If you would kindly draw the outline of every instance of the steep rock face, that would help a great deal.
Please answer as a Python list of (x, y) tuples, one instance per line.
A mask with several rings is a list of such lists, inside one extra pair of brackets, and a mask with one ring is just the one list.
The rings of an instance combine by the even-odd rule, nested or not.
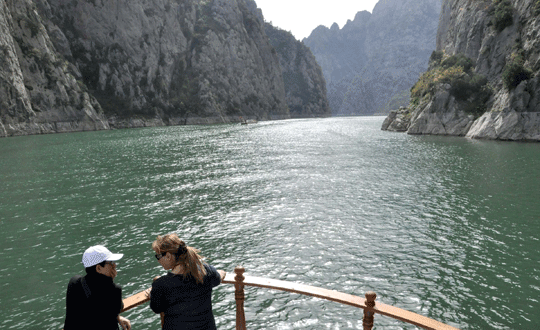
[[(428, 102), (423, 105), (422, 110), (413, 112), (410, 120), (411, 124), (408, 128), (407, 133), (412, 134), (450, 135), (463, 136), (466, 134), (472, 123), (473, 116), (465, 114), (460, 105), (449, 92), (450, 86), (445, 86), (440, 90), (436, 91), (434, 97)], [(449, 111), (441, 112), (437, 110), (444, 107)]]
[(372, 12), (360, 12), (340, 30), (336, 23), (329, 29), (321, 26), (314, 30), (310, 36), (302, 41), (311, 49), (321, 66), (327, 82), (328, 97), (333, 114), (337, 115), (387, 113), (392, 108), (407, 104), (409, 99), (409, 90), (422, 72), (426, 70), (429, 56), (434, 48), (439, 14), (442, 0), (380, 0)]
[(292, 118), (315, 117), (330, 116), (331, 114), (327, 98), (326, 84), (320, 67), (315, 58), (307, 46), (295, 39), (291, 33), (272, 26), (271, 24), (265, 23), (265, 30), (273, 46), (277, 53), (281, 67), (285, 88), (287, 104)]
[(285, 96), (279, 63), (264, 32), (262, 15), (253, 0), (200, 0), (178, 1), (168, 0), (80, 1), (49, 0), (54, 22), (64, 31), (71, 48), (72, 60), (83, 73), (85, 82), (96, 97), (109, 117), (123, 118), (138, 115), (144, 118), (158, 117), (173, 124), (195, 122), (227, 122), (239, 116), (261, 118), (287, 118), (289, 114), (285, 101)]
[[(34, 3), (29, 0), (0, 0), (0, 136), (4, 136), (104, 129), (110, 128), (99, 105), (77, 78), (81, 76), (79, 71), (62, 57), (58, 55)], [(53, 35), (61, 39), (62, 32), (54, 29)]]
[(402, 132), (407, 131), (410, 124), (410, 112), (404, 107), (400, 107), (399, 110), (391, 110), (388, 115), (385, 119), (382, 125), (382, 130), (386, 130), (398, 132)]
[[(485, 109), (480, 113), (471, 115), (467, 110), (467, 102), (461, 102), (461, 108), (456, 110), (454, 97), (449, 95), (449, 102), (441, 103), (436, 107), (428, 109), (427, 105), (438, 99), (436, 93), (423, 100), (418, 106), (410, 106), (409, 122), (407, 132), (413, 134), (433, 134), (437, 132), (447, 135), (464, 135), (471, 138), (540, 141), (540, 80), (538, 72), (540, 71), (540, 39), (538, 35), (540, 28), (540, 2), (533, 0), (510, 1), (506, 0), (493, 2), (488, 0), (484, 1), (453, 0), (445, 2), (442, 9), (437, 38), (437, 51), (449, 55), (464, 55), (472, 60), (475, 73), (486, 78), (491, 91), (491, 97), (484, 103)], [(436, 119), (454, 117), (455, 119), (443, 121)], [(392, 130), (392, 124), (388, 124), (388, 129)], [(426, 114), (437, 113), (435, 117)]]
[(295, 107), (302, 103), (306, 108), (296, 113), (300, 116), (323, 116), (327, 113), (323, 84), (309, 53), (298, 46), (292, 59), (296, 64), (282, 62), (286, 72), (294, 72), (304, 78), (298, 83), (307, 85), (307, 89), (289, 85), (286, 96), (280, 60), (265, 31), (263, 15), (254, 0), (124, 0), (116, 1), (94, 0), (0, 0), (0, 136), (5, 136), (117, 128), (202, 123), (238, 122), (240, 117), (259, 120), (290, 118), (288, 102)]

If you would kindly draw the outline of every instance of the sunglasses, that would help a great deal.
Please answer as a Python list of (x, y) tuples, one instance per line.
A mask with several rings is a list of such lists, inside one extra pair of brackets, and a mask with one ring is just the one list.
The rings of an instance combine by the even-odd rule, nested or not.
[(106, 260), (105, 265), (109, 265), (114, 266), (116, 265), (116, 262), (111, 261), (107, 261)]
[(166, 254), (166, 252), (159, 254), (155, 254), (156, 259), (159, 260), (165, 256)]

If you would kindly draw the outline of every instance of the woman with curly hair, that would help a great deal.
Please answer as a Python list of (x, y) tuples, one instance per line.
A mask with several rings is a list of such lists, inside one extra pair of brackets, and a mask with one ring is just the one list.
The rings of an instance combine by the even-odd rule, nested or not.
[(190, 329), (202, 329), (209, 330), (216, 329), (212, 308), (211, 296), (212, 288), (220, 284), (226, 273), (204, 262), (197, 249), (186, 245), (175, 233), (159, 237), (152, 243), (152, 248), (156, 253), (156, 257), (161, 266), (170, 272), (153, 282), (150, 294), (150, 308), (156, 313), (164, 313), (163, 329), (169, 330)]

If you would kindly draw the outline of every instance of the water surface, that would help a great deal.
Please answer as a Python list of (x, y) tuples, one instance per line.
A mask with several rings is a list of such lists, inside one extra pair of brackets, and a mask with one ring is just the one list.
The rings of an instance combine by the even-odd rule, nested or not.
[[(158, 234), (177, 232), (188, 244), (200, 248), (210, 263), (231, 272), (236, 265), (244, 265), (247, 274), (303, 283), (363, 296), (366, 291), (376, 291), (378, 301), (406, 309), (463, 329), (534, 329), (540, 322), (537, 310), (540, 291), (540, 144), (469, 140), (463, 138), (416, 136), (380, 131), (382, 116), (263, 122), (253, 125), (186, 126), (33, 136), (0, 139), (0, 314), (1, 329), (60, 329), (63, 325), (66, 286), (71, 275), (84, 273), (81, 262), (82, 253), (89, 245), (102, 244), (115, 252), (124, 253), (116, 281), (123, 286), (124, 297), (149, 287), (152, 277), (163, 274), (149, 246)], [(246, 313), (249, 329), (361, 329), (362, 310), (314, 298), (262, 289), (247, 288)], [(214, 290), (214, 309), (219, 329), (234, 329), (234, 293), (231, 285), (220, 286)], [(159, 320), (146, 305), (125, 313), (136, 329), (159, 329)], [(404, 323), (377, 314), (375, 329), (416, 329)]]

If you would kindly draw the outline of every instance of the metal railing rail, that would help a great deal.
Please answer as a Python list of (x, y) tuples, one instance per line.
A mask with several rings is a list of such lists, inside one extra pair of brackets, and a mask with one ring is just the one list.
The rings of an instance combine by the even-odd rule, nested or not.
[[(299, 294), (316, 297), (359, 308), (364, 310), (363, 324), (364, 330), (372, 330), (374, 321), (374, 314), (381, 314), (425, 329), (434, 330), (460, 330), (451, 326), (418, 314), (389, 305), (384, 304), (379, 302), (375, 303), (376, 295), (373, 291), (365, 294), (365, 298), (328, 289), (285, 281), (252, 276), (244, 276), (244, 268), (240, 266), (235, 268), (235, 274), (227, 273), (225, 278), (221, 283), (231, 284), (235, 285), (236, 317), (236, 330), (246, 330), (246, 324), (244, 308), (244, 302), (245, 298), (244, 287), (249, 286), (279, 290)], [(149, 301), (147, 293), (151, 290), (147, 289), (134, 295), (124, 299), (124, 312)]]

